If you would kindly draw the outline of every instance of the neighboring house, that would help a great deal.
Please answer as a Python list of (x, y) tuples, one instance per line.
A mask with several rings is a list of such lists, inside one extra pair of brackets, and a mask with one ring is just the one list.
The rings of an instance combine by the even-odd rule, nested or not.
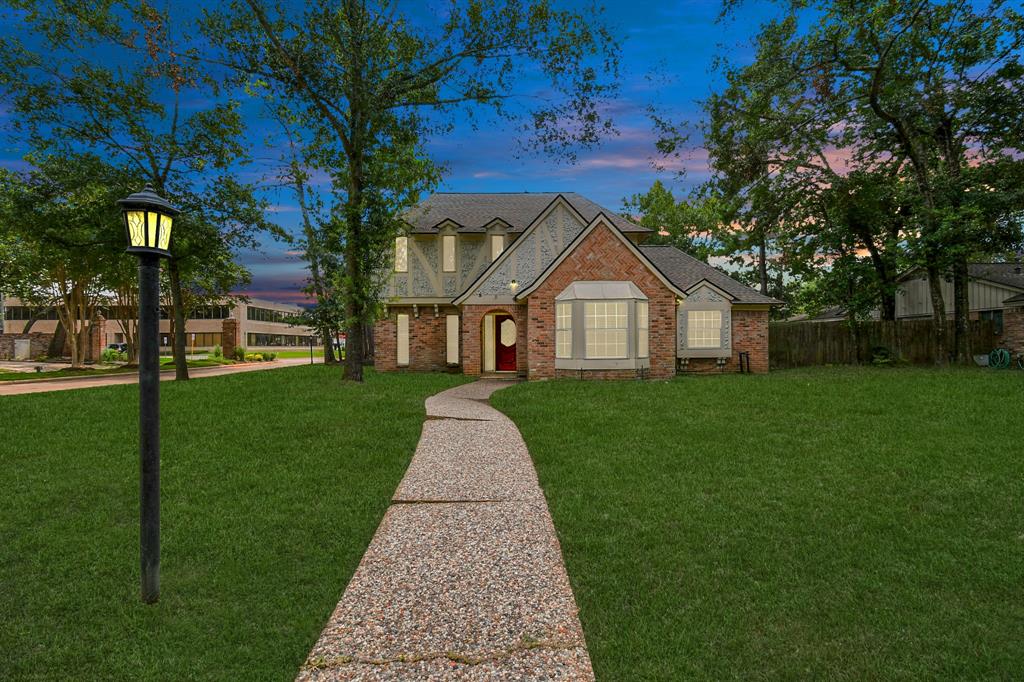
[[(968, 265), (969, 282), (968, 287), (969, 314), (971, 319), (985, 319), (994, 321), (997, 334), (1003, 334), (1004, 313), (1008, 300), (1024, 294), (1024, 273), (1020, 263), (973, 263)], [(933, 311), (927, 275), (921, 268), (905, 273), (899, 280), (896, 301), (896, 318), (931, 317)], [(941, 283), (946, 313), (951, 316), (955, 312), (952, 280), (948, 278)]]
[(464, 374), (511, 373), (537, 380), (562, 376), (594, 378), (672, 377), (678, 371), (739, 371), (739, 353), (749, 353), (750, 368), (757, 373), (768, 371), (768, 311), (779, 302), (746, 287), (720, 271), (672, 247), (642, 245), (650, 231), (574, 193), (468, 194), (438, 193), (407, 214), (408, 235), (395, 239), (394, 270), (386, 285), (385, 313), (375, 326), (375, 362), (378, 370), (461, 370)]

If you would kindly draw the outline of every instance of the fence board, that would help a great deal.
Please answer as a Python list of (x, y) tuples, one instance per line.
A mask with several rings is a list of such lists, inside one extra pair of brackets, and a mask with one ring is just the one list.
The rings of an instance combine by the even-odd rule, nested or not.
[[(823, 322), (775, 322), (770, 324), (769, 341), (770, 366), (777, 369), (828, 364), (854, 364), (870, 362), (877, 348), (886, 348), (892, 357), (913, 364), (935, 364), (938, 354), (933, 321), (929, 319), (907, 319), (893, 322), (871, 321), (862, 323), (855, 328), (845, 321)], [(973, 320), (968, 323), (971, 353), (987, 353), (999, 345), (994, 322), (987, 320)], [(951, 319), (947, 324), (947, 337), (952, 344), (954, 326)]]

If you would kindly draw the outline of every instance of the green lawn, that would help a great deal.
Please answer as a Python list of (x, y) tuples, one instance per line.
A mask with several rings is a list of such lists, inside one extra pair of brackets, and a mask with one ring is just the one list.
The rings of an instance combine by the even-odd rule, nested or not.
[(522, 385), (496, 393), (492, 401), (517, 422), (533, 455), (558, 530), (597, 676), (604, 680), (751, 679), (1014, 678), (1024, 668), (1024, 372), (848, 369), (782, 371), (766, 376), (689, 377), (661, 383), (595, 383), (563, 381)]
[(368, 543), (411, 456), (422, 427), (424, 397), (461, 381), (452, 375), (368, 375), (366, 385), (341, 384), (338, 370), (319, 365), (163, 384), (163, 550), (161, 603), (149, 607), (139, 603), (138, 532), (137, 388), (133, 385), (1, 398), (3, 423), (0, 440), (0, 679), (127, 679), (292, 680), (336, 603)]
[[(17, 381), (45, 379), (69, 378), (87, 376), (102, 376), (111, 374), (138, 373), (138, 367), (118, 366), (99, 369), (91, 366), (74, 369), (69, 368), (42, 372), (21, 372), (0, 370), (0, 381)], [(202, 368), (235, 363), (231, 360), (209, 358), (202, 360), (189, 360), (187, 363), (190, 368)], [(173, 359), (169, 357), (160, 357), (161, 369), (165, 371), (173, 369)]]

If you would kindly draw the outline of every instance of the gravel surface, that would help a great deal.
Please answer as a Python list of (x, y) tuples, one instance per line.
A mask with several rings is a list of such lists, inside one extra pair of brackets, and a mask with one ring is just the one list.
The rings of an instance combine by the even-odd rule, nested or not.
[[(525, 444), (513, 423), (482, 401), (508, 382), (482, 381), (455, 388), (428, 399), (428, 406), (457, 413), (426, 421), (416, 454), (384, 518), (342, 598), (300, 672), (299, 680), (594, 680), (590, 662), (555, 531)], [(484, 414), (487, 421), (466, 420), (464, 414)]]

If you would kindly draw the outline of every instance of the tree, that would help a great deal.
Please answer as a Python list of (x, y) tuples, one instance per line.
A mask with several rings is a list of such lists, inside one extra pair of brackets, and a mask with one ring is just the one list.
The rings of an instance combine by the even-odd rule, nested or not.
[(658, 179), (645, 194), (634, 194), (624, 205), (625, 213), (639, 216), (639, 223), (653, 232), (646, 243), (672, 245), (704, 261), (716, 251), (716, 236), (722, 223), (723, 207), (715, 197), (699, 198), (677, 201), (671, 191)]
[[(868, 173), (888, 174), (900, 187), (912, 224), (901, 234), (910, 256), (928, 272), (937, 339), (945, 355), (945, 304), (940, 283), (947, 274), (953, 277), (955, 318), (954, 356), (967, 358), (967, 264), (969, 259), (1003, 250), (1016, 237), (979, 197), (989, 189), (1003, 197), (1002, 210), (1020, 210), (1020, 189), (1012, 184), (1020, 173), (1008, 169), (1020, 166), (1024, 70), (1019, 61), (1024, 39), (1024, 19), (1011, 4), (996, 0), (982, 7), (966, 0), (865, 3), (859, 0), (782, 1), (787, 17), (764, 25), (757, 39), (757, 56), (752, 66), (727, 68), (728, 90), (709, 101), (713, 132), (723, 133), (719, 142), (732, 140), (767, 152), (764, 173), (748, 175), (741, 184), (767, 186), (784, 207), (803, 190), (814, 196), (844, 175), (830, 168), (829, 151), (844, 150), (852, 167)], [(717, 148), (716, 159), (727, 160), (728, 143)], [(727, 13), (741, 3), (729, 2)]]
[(453, 128), (452, 111), (485, 106), (505, 117), (526, 117), (522, 137), (530, 148), (569, 155), (579, 145), (592, 145), (613, 128), (600, 104), (613, 89), (617, 68), (617, 45), (600, 22), (600, 11), (578, 12), (554, 8), (548, 0), (509, 3), (486, 0), (453, 1), (442, 20), (410, 16), (410, 7), (395, 0), (318, 2), (291, 9), (257, 0), (234, 0), (207, 15), (203, 32), (221, 49), (216, 62), (229, 67), (252, 88), (266, 88), (282, 103), (289, 101), (296, 118), (308, 133), (309, 157), (331, 177), (336, 210), (332, 213), (326, 249), (341, 252), (337, 289), (344, 306), (348, 340), (345, 376), (361, 381), (365, 326), (372, 322), (395, 237), (404, 230), (400, 216), (439, 181), (440, 169), (427, 156), (422, 144), (431, 135)]
[[(257, 235), (267, 230), (280, 234), (263, 216), (264, 202), (258, 199), (252, 186), (237, 182), (230, 176), (248, 157), (242, 138), (244, 128), (237, 102), (224, 97), (213, 79), (195, 64), (195, 47), (182, 48), (171, 29), (170, 15), (144, 3), (123, 3), (110, 0), (99, 3), (20, 1), (7, 3), (15, 10), (5, 17), (9, 25), (19, 25), (25, 38), (9, 37), (0, 38), (0, 84), (13, 117), (12, 133), (43, 154), (72, 155), (85, 149), (102, 155), (114, 165), (125, 167), (183, 211), (172, 237), (172, 257), (166, 263), (175, 326), (174, 351), (177, 379), (188, 379), (185, 351), (186, 292), (201, 277), (223, 268), (214, 278), (223, 294), (245, 281), (243, 277), (231, 282), (229, 277), (243, 273), (225, 254), (234, 249), (257, 246)], [(212, 102), (199, 108), (185, 107), (186, 100)], [(30, 44), (45, 45), (45, 50), (34, 49)]]
[(60, 324), (66, 330), (73, 367), (81, 367), (85, 361), (90, 331), (106, 298), (107, 285), (117, 277), (125, 259), (132, 260), (124, 252), (123, 224), (115, 200), (124, 196), (134, 178), (91, 155), (70, 157), (47, 157), (35, 160), (36, 168), (23, 174), (0, 169), (0, 239), (6, 246), (2, 254), (5, 274), (0, 285), (36, 307), (56, 307)]

